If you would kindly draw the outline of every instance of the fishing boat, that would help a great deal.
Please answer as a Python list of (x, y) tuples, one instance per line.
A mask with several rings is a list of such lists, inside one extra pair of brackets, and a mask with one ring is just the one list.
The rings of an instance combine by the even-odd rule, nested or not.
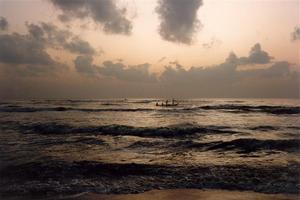
[(170, 104), (169, 101), (170, 100), (166, 100), (164, 104), (163, 100), (161, 103), (157, 102), (156, 101), (156, 106), (169, 107), (174, 107), (179, 105), (179, 103), (174, 99), (173, 98)]

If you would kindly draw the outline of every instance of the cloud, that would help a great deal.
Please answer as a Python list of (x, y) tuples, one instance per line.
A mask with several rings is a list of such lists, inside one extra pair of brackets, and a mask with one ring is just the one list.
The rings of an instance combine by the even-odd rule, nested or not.
[(0, 17), (0, 30), (7, 30), (9, 25), (8, 22), (5, 17)]
[(119, 80), (131, 82), (156, 82), (157, 78), (155, 74), (150, 73), (149, 70), (150, 64), (146, 63), (137, 65), (128, 65), (128, 66), (120, 62), (106, 61), (103, 62), (102, 65), (96, 65), (92, 64), (93, 62), (93, 58), (92, 56), (88, 56), (84, 55), (86, 56), (77, 56), (77, 57), (74, 61), (75, 67), (77, 71), (78, 72), (82, 74), (87, 75), (91, 77), (97, 77), (104, 76), (113, 78)]
[[(231, 52), (226, 59), (221, 63), (217, 65), (205, 67), (201, 66), (184, 66), (177, 62), (169, 62), (161, 74), (155, 74), (150, 71), (150, 64), (127, 65), (120, 61), (106, 61), (101, 64), (94, 64), (93, 55), (79, 53), (74, 61), (74, 67), (78, 73), (84, 75), (80, 82), (70, 74), (71, 78), (67, 80), (69, 74), (64, 73), (64, 80), (57, 81), (52, 78), (30, 79), (37, 80), (41, 82), (26, 82), (26, 80), (19, 79), (18, 91), (22, 88), (26, 89), (25, 84), (29, 88), (35, 87), (39, 91), (45, 91), (37, 87), (44, 83), (44, 88), (51, 90), (55, 96), (55, 90), (59, 87), (62, 96), (66, 95), (70, 91), (67, 85), (72, 86), (72, 94), (79, 95), (78, 90), (75, 86), (83, 88), (79, 94), (89, 94), (89, 98), (102, 97), (97, 95), (101, 90), (101, 95), (106, 95), (105, 97), (145, 97), (149, 96), (182, 98), (199, 97), (289, 97), (300, 97), (299, 89), (300, 73), (292, 70), (292, 64), (285, 61), (279, 61), (273, 60), (268, 62), (254, 59), (251, 52), (263, 52), (263, 50), (257, 47), (252, 49), (247, 57), (240, 57)], [(37, 31), (31, 31), (31, 33), (25, 34), (6, 34), (0, 35), (0, 45), (12, 44), (7, 46), (0, 46), (0, 55), (3, 56), (2, 52), (7, 51), (11, 51), (15, 57), (5, 56), (6, 60), (0, 56), (1, 66), (7, 65), (6, 70), (15, 73), (16, 77), (31, 76), (35, 76), (43, 74), (51, 74), (64, 67), (54, 60), (48, 55), (46, 50), (49, 46), (47, 32), (42, 34)], [(257, 65), (257, 64), (266, 63), (258, 68), (254, 67), (248, 68), (238, 68), (246, 64), (240, 61), (246, 59), (248, 64)], [(0, 73), (0, 83), (5, 78), (7, 84), (10, 80), (5, 73)], [(39, 95), (43, 93), (36, 92), (31, 89), (31, 94)], [(55, 87), (48, 84), (44, 81), (51, 80)], [(21, 44), (19, 50), (14, 42)], [(65, 41), (68, 43), (72, 40), (72, 36)], [(38, 55), (41, 60), (34, 58)], [(9, 90), (10, 86), (7, 85), (6, 89)], [(268, 57), (272, 57), (266, 52)], [(24, 46), (26, 46), (27, 53)]]
[(58, 48), (64, 46), (74, 35), (69, 30), (61, 29), (55, 25), (51, 23), (45, 23), (43, 22), (39, 24), (32, 24), (26, 23), (26, 25), (28, 29), (29, 34), (37, 40), (42, 41), (47, 45), (52, 47), (54, 48)]
[(25, 23), (28, 33), (26, 34), (13, 33), (9, 34), (0, 34), (0, 67), (10, 73), (20, 74), (26, 76), (31, 76), (53, 74), (67, 68), (65, 64), (60, 63), (50, 56), (47, 49), (53, 49), (67, 51), (77, 55), (85, 55), (83, 56), (78, 56), (75, 63), (79, 71), (83, 69), (81, 65), (86, 65), (92, 62), (91, 56), (95, 55), (97, 52), (88, 42), (75, 35), (71, 32), (65, 29), (61, 29), (56, 25), (49, 23), (41, 23), (37, 24)]
[(238, 73), (243, 78), (250, 78), (248, 77), (257, 78), (274, 78), (287, 77), (291, 75), (292, 73), (291, 69), (290, 71), (291, 64), (285, 61), (278, 61), (266, 68), (260, 69), (254, 69), (242, 70), (235, 72)]
[[(300, 97), (299, 88), (300, 72), (292, 70), (292, 64), (286, 61), (271, 61), (272, 57), (266, 52), (262, 50), (260, 44), (255, 44), (251, 49), (249, 55), (244, 57), (239, 57), (232, 52), (228, 56), (225, 61), (217, 65), (205, 67), (199, 66), (195, 66), (188, 68), (188, 66), (184, 66), (177, 62), (170, 62), (165, 67), (161, 74), (156, 74), (149, 72), (150, 64), (126, 65), (121, 62), (106, 61), (99, 65), (92, 64), (93, 60), (91, 56), (78, 56), (75, 62), (75, 66), (78, 72), (93, 77), (97, 77), (98, 79), (111, 84), (108, 88), (112, 87), (117, 90), (115, 87), (119, 87), (131, 94), (136, 94), (134, 91), (137, 87), (142, 94), (148, 94), (140, 91), (148, 91), (151, 95), (176, 98), (183, 97), (187, 98), (192, 97), (287, 97)], [(252, 68), (239, 68), (247, 64), (252, 66), (264, 64), (262, 68), (250, 67)]]
[[(223, 63), (214, 66), (204, 67), (190, 67), (184, 66), (177, 62), (171, 62), (165, 66), (165, 68), (161, 74), (154, 74), (149, 71), (150, 65), (146, 63), (138, 65), (126, 65), (120, 62), (106, 61), (101, 65), (93, 65), (91, 57), (80, 57), (77, 62), (76, 66), (78, 72), (101, 79), (111, 77), (115, 81), (122, 81), (124, 90), (131, 91), (135, 88), (142, 88), (153, 95), (168, 97), (261, 97), (299, 97), (299, 87), (300, 73), (296, 71), (291, 70), (291, 63), (284, 61), (277, 61), (271, 62), (267, 58), (272, 59), (268, 53), (261, 50), (260, 45), (256, 44), (250, 51), (249, 56), (245, 57), (238, 57), (235, 53), (230, 53)], [(240, 69), (239, 66), (245, 65), (245, 63), (253, 65), (264, 63), (266, 66), (263, 68)], [(256, 55), (257, 53), (265, 56), (264, 57)]]
[(56, 25), (49, 23), (41, 23), (41, 26), (42, 28), (45, 32), (47, 36), (47, 41), (51, 44), (57, 45), (64, 44), (67, 40), (73, 36), (75, 36), (69, 30), (63, 29), (59, 29)]
[(50, 57), (50, 55), (46, 52), (44, 43), (28, 35), (23, 35), (16, 33), (12, 34), (6, 34), (0, 35), (0, 62), (10, 64), (34, 64), (49, 65), (53, 65), (57, 63)]
[(63, 49), (75, 54), (88, 55), (92, 55), (96, 54), (96, 50), (86, 41), (85, 41), (78, 36), (75, 35), (69, 31), (68, 30), (60, 29), (56, 26), (50, 23), (40, 23), (40, 25), (32, 24), (26, 24), (29, 34), (35, 39), (44, 43), (50, 47), (58, 49)]
[(160, 63), (167, 59), (168, 58), (164, 56), (160, 58), (157, 62), (158, 63)]
[(22, 65), (14, 66), (16, 67), (12, 70), (9, 70), (13, 73), (16, 73), (22, 75), (20, 76), (25, 76), (29, 77), (45, 75), (54, 75), (67, 69), (67, 66), (61, 63), (58, 63), (58, 62), (54, 65), (33, 65), (35, 64), (27, 65)]
[(166, 66), (164, 71), (159, 78), (160, 87), (163, 88), (166, 95), (176, 97), (180, 96), (189, 97), (299, 97), (299, 87), (300, 73), (295, 71), (290, 71), (291, 64), (285, 61), (276, 62), (267, 68), (261, 69), (239, 70), (237, 69), (238, 63), (232, 61), (233, 54), (232, 53), (226, 61), (218, 65), (211, 67), (192, 67), (188, 69), (185, 67), (177, 63), (172, 63)]
[(300, 40), (300, 28), (298, 25), (296, 28), (295, 26), (293, 33), (292, 31), (291, 37), (292, 41)]
[(56, 61), (50, 56), (46, 50), (46, 46), (44, 42), (38, 40), (30, 35), (23, 35), (16, 33), (11, 34), (6, 34), (0, 35), (0, 67), (6, 71), (12, 74), (26, 76), (48, 75), (66, 69), (65, 65), (61, 63)]
[(192, 67), (188, 69), (176, 62), (171, 63), (165, 67), (165, 69), (159, 78), (162, 84), (176, 88), (180, 89), (194, 92), (199, 89), (199, 91), (204, 88), (209, 87), (207, 88), (212, 88), (217, 86), (222, 87), (226, 85), (229, 85), (237, 79), (236, 69), (237, 67), (237, 63), (232, 61), (230, 57), (234, 55), (232, 53), (227, 60), (223, 63), (212, 67)]
[(206, 49), (210, 49), (215, 46), (221, 45), (222, 41), (221, 43), (221, 40), (219, 40), (214, 37), (208, 42), (204, 43), (202, 43), (202, 47)]
[(202, 4), (202, 0), (184, 0), (186, 1), (178, 0), (159, 0), (158, 5), (156, 9), (157, 14), (158, 14), (161, 21), (160, 23), (159, 32), (162, 38), (168, 41), (187, 44), (191, 44), (193, 40), (194, 33), (198, 30), (200, 26), (200, 22), (197, 18), (197, 12), (199, 8)]
[(131, 65), (127, 66), (124, 64), (119, 62), (115, 63), (111, 61), (105, 61), (99, 69), (99, 73), (105, 76), (108, 76), (116, 78), (120, 80), (128, 81), (143, 82), (154, 82), (156, 81), (156, 77), (155, 75), (150, 73), (149, 70), (150, 64), (146, 63), (137, 65)]
[[(300, 72), (291, 70), (292, 64), (285, 61), (278, 61), (270, 63), (268, 59), (263, 59), (259, 56), (250, 56), (257, 52), (261, 52), (261, 49), (256, 44), (248, 57), (242, 57), (242, 61), (247, 60), (247, 64), (254, 64), (268, 63), (263, 69), (246, 69), (241, 70), (237, 67), (244, 64), (234, 53), (230, 53), (226, 60), (222, 63), (218, 65), (207, 67), (192, 67), (188, 69), (176, 62), (171, 63), (165, 67), (165, 69), (159, 78), (159, 82), (168, 96), (203, 97), (299, 97), (299, 91)], [(271, 58), (264, 53), (261, 54), (265, 55), (265, 58)]]
[(58, 16), (58, 18), (61, 22), (66, 23), (71, 21), (72, 20), (69, 16), (65, 14), (62, 14)]
[(27, 23), (26, 25), (29, 33), (31, 36), (37, 40), (39, 40), (39, 41), (43, 39), (45, 33), (43, 29), (43, 28), (35, 24), (29, 24)]
[(96, 77), (98, 74), (98, 66), (92, 64), (93, 60), (92, 56), (86, 55), (82, 56), (81, 54), (81, 56), (77, 56), (75, 60), (74, 59), (75, 68), (77, 71), (78, 72), (85, 75), (93, 77)]
[(253, 65), (264, 64), (268, 64), (272, 62), (273, 57), (269, 55), (266, 51), (263, 51), (260, 44), (258, 43), (256, 43), (251, 49), (248, 56), (241, 57), (237, 57), (235, 53), (233, 52), (231, 52), (227, 58), (225, 63), (233, 63), (237, 66), (238, 65)]
[(127, 35), (131, 33), (132, 27), (132, 23), (126, 17), (126, 9), (119, 9), (116, 4), (117, 3), (113, 0), (57, 0), (50, 0), (56, 7), (60, 9), (63, 13), (59, 18), (60, 20), (65, 21), (69, 21), (72, 19), (77, 19), (90, 18), (96, 23), (101, 25), (105, 33), (119, 34), (123, 34)]
[(0, 59), (1, 67), (8, 71), (18, 73), (24, 75), (30, 75), (51, 74), (51, 73), (62, 69), (66, 69), (67, 66), (53, 59), (49, 54), (47, 50), (51, 48), (70, 51), (72, 53), (82, 55), (93, 55), (97, 52), (89, 43), (76, 36), (67, 30), (61, 29), (54, 25), (49, 23), (32, 24), (26, 23), (26, 25), (28, 32), (27, 34), (11, 33), (13, 34), (0, 34)]
[(95, 50), (88, 42), (81, 39), (77, 37), (75, 37), (70, 42), (65, 44), (64, 47), (71, 52), (74, 53), (89, 55), (93, 55), (97, 52)]
[(249, 65), (258, 64), (266, 64), (270, 62), (273, 57), (272, 57), (266, 52), (261, 49), (261, 45), (258, 43), (251, 48), (251, 49), (248, 57), (243, 57), (239, 58), (240, 65), (241, 64), (251, 64)]

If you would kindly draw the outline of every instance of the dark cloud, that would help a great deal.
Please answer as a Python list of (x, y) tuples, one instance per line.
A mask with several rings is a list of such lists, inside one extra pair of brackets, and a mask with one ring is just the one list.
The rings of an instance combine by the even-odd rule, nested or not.
[(41, 26), (46, 33), (47, 35), (47, 40), (50, 42), (54, 42), (52, 43), (58, 44), (65, 43), (67, 39), (74, 35), (68, 30), (64, 30), (60, 29), (56, 26), (50, 23), (41, 23)]
[(23, 35), (16, 33), (11, 34), (6, 34), (0, 35), (0, 67), (9, 73), (24, 76), (35, 76), (40, 75), (53, 74), (62, 70), (66, 69), (65, 65), (61, 63), (56, 61), (50, 56), (46, 50), (46, 46), (44, 42), (35, 38), (30, 35)]
[(248, 77), (255, 78), (253, 77), (260, 78), (277, 78), (288, 77), (293, 75), (293, 73), (291, 70), (291, 64), (285, 61), (277, 61), (270, 66), (266, 68), (260, 69), (256, 69), (240, 70), (235, 73), (239, 73), (239, 76), (243, 78), (250, 78)]
[(73, 18), (78, 19), (89, 18), (93, 19), (96, 23), (101, 25), (103, 29), (106, 33), (121, 34), (125, 34), (127, 35), (131, 33), (132, 27), (132, 23), (126, 17), (126, 9), (119, 9), (116, 4), (115, 0), (50, 0), (56, 7), (60, 9), (64, 13), (58, 18), (64, 21), (69, 21)]
[(238, 70), (237, 65), (233, 58), (235, 54), (231, 54), (227, 60), (222, 64), (211, 67), (203, 68), (205, 67), (191, 67), (189, 70), (177, 63), (173, 63), (165, 67), (165, 70), (159, 78), (161, 86), (160, 87), (165, 89), (165, 93), (169, 96), (178, 97), (178, 95), (186, 97), (299, 97), (299, 86), (300, 74), (299, 72), (291, 71), (289, 63), (284, 61), (275, 63), (268, 67), (263, 69)]
[(271, 67), (267, 68), (267, 72), (266, 75), (275, 77), (284, 76), (289, 76), (291, 73), (290, 67), (291, 65), (289, 62), (285, 61), (277, 61), (279, 62), (275, 62)]
[(76, 36), (69, 31), (61, 29), (54, 25), (49, 23), (32, 24), (26, 23), (28, 34), (20, 34), (16, 33), (8, 34), (0, 34), (0, 61), (1, 65), (6, 71), (15, 72), (24, 75), (29, 75), (50, 74), (55, 71), (66, 68), (66, 66), (52, 58), (47, 51), (50, 48), (62, 50), (67, 50), (73, 53), (83, 55), (94, 55), (96, 52), (94, 48), (87, 42)]
[(296, 28), (295, 26), (293, 33), (292, 31), (291, 37), (292, 41), (300, 40), (300, 28), (298, 25)]
[(16, 33), (12, 34), (6, 34), (0, 35), (0, 62), (10, 64), (35, 64), (48, 65), (52, 65), (56, 64), (56, 63), (45, 50), (45, 44), (28, 35), (23, 35)]
[(92, 56), (77, 56), (77, 57), (74, 61), (75, 67), (77, 71), (78, 72), (82, 74), (87, 75), (91, 77), (98, 77), (102, 76), (111, 77), (118, 80), (133, 82), (156, 82), (157, 78), (155, 74), (150, 73), (149, 70), (150, 64), (146, 63), (137, 65), (130, 65), (128, 66), (120, 62), (106, 61), (101, 64), (103, 65), (94, 65)]
[(0, 30), (7, 30), (9, 25), (8, 22), (5, 17), (0, 17)]
[[(300, 73), (291, 70), (291, 64), (285, 61), (277, 61), (272, 63), (268, 60), (255, 55), (258, 52), (268, 58), (272, 58), (267, 53), (261, 50), (260, 46), (256, 44), (251, 50), (249, 56), (241, 58), (231, 52), (222, 64), (206, 67), (192, 67), (188, 69), (187, 66), (183, 66), (177, 62), (170, 62), (165, 68), (161, 74), (154, 74), (149, 71), (150, 64), (144, 64), (132, 66), (128, 66), (120, 62), (105, 61), (101, 66), (92, 65), (92, 58), (82, 59), (81, 63), (82, 69), (76, 69), (82, 73), (99, 77), (97, 78), (111, 77), (116, 81), (122, 81), (126, 85), (126, 91), (132, 91), (132, 88), (144, 87), (140, 90), (148, 90), (152, 94), (157, 96), (172, 97), (264, 97), (299, 97), (299, 87)], [(240, 69), (239, 66), (245, 65), (245, 63), (254, 65), (263, 63), (268, 66), (261, 68)], [(132, 85), (127, 84), (132, 83)], [(145, 85), (147, 83), (150, 85)]]
[(273, 57), (272, 57), (266, 52), (261, 49), (261, 45), (258, 43), (251, 48), (251, 49), (248, 57), (243, 57), (239, 58), (240, 65), (241, 64), (266, 64), (270, 62)]
[[(197, 97), (277, 97), (285, 98), (288, 97), (299, 97), (300, 79), (300, 73), (292, 70), (293, 65), (285, 61), (273, 61), (268, 63), (251, 59), (251, 54), (247, 57), (242, 57), (243, 59), (247, 58), (248, 63), (265, 64), (259, 68), (255, 66), (248, 68), (244, 67), (240, 57), (233, 53), (230, 53), (223, 63), (214, 66), (204, 67), (199, 66), (193, 67), (184, 66), (177, 62), (171, 62), (165, 66), (165, 68), (161, 74), (156, 74), (149, 72), (150, 64), (131, 65), (127, 65), (120, 61), (106, 61), (101, 64), (93, 64), (93, 55), (87, 54), (78, 55), (74, 61), (74, 65), (77, 72), (87, 77), (98, 78), (96, 79), (90, 79), (82, 78), (80, 82), (71, 75), (69, 79), (65, 79), (58, 82), (51, 77), (39, 79), (42, 82), (27, 82), (21, 79), (24, 76), (34, 76), (42, 74), (51, 74), (62, 68), (61, 64), (53, 60), (47, 53), (46, 49), (49, 45), (45, 41), (48, 37), (43, 29), (43, 35), (36, 27), (31, 29), (31, 33), (23, 35), (17, 34), (5, 35), (1, 35), (0, 40), (0, 54), (1, 66), (8, 65), (7, 70), (11, 70), (18, 75), (23, 82), (18, 83), (18, 91), (23, 91), (19, 88), (29, 88), (37, 88), (44, 83), (44, 88), (50, 89), (55, 96), (55, 91), (59, 88), (63, 97), (71, 90), (66, 85), (72, 86), (72, 92), (80, 97), (87, 97), (82, 94), (89, 94), (90, 98), (101, 97), (94, 94), (100, 94), (109, 97), (145, 97), (149, 96), (182, 98)], [(6, 90), (10, 88), (8, 84), (11, 78), (4, 73), (0, 73), (0, 82), (7, 84)], [(31, 93), (37, 95), (44, 94), (45, 89), (41, 89), (37, 90), (42, 93), (35, 92), (33, 89), (30, 89)], [(256, 47), (249, 52), (258, 52), (264, 52), (261, 49)], [(14, 52), (12, 56), (3, 56), (6, 51)], [(14, 42), (21, 44), (19, 49), (16, 48), (16, 44), (5, 46)], [(43, 82), (47, 79), (52, 81), (50, 85)], [(26, 55), (24, 45), (30, 55)], [(38, 60), (34, 58), (37, 56), (44, 59)], [(70, 74), (64, 73), (64, 78)], [(66, 42), (70, 42), (71, 37)], [(4, 76), (5, 82), (2, 81)]]
[(58, 16), (58, 18), (61, 22), (66, 23), (71, 21), (72, 20), (69, 16), (65, 14), (62, 14)]
[(92, 64), (93, 60), (92, 56), (87, 55), (83, 56), (77, 56), (75, 60), (74, 61), (76, 71), (82, 74), (94, 77), (98, 76), (98, 66)]
[(39, 26), (35, 24), (29, 24), (27, 23), (26, 25), (29, 33), (31, 36), (37, 40), (43, 40), (43, 38), (45, 34), (45, 33), (42, 27)]
[(70, 42), (65, 44), (64, 47), (71, 52), (74, 53), (89, 55), (93, 55), (97, 52), (95, 50), (88, 42), (81, 39), (77, 37), (74, 37)]
[[(232, 51), (223, 63), (214, 66), (208, 67), (192, 67), (188, 69), (176, 62), (172, 62), (166, 66), (164, 71), (160, 77), (160, 80), (164, 81), (168, 81), (172, 80), (179, 83), (184, 82), (197, 82), (202, 83), (201, 85), (207, 84), (212, 85), (217, 83), (217, 85), (224, 85), (226, 83), (230, 83), (237, 82), (243, 79), (247, 79), (253, 77), (283, 77), (288, 76), (292, 74), (290, 70), (291, 64), (285, 61), (279, 61), (274, 63), (268, 67), (261, 69), (257, 69), (241, 70), (237, 67), (241, 65), (240, 58), (238, 58)], [(260, 62), (256, 62), (257, 64), (261, 64)]]
[(67, 66), (57, 61), (51, 57), (47, 51), (50, 48), (60, 50), (65, 50), (78, 55), (86, 55), (84, 56), (78, 56), (75, 61), (76, 69), (82, 73), (83, 65), (87, 68), (92, 61), (92, 57), (91, 56), (96, 54), (96, 50), (86, 41), (75, 35), (69, 31), (58, 27), (50, 23), (44, 23), (34, 24), (26, 23), (28, 34), (20, 34), (16, 33), (8, 34), (0, 34), (0, 60), (1, 68), (11, 73), (15, 73), (28, 76), (33, 76), (43, 74), (52, 74), (68, 67)]
[(63, 30), (52, 24), (48, 23), (42, 23), (38, 25), (34, 24), (27, 24), (28, 31), (31, 36), (37, 40), (42, 42), (49, 46), (50, 47), (60, 49), (64, 49), (76, 54), (94, 55), (97, 51), (86, 41), (85, 41), (79, 37), (74, 35), (74, 34), (67, 30)]
[(176, 62), (171, 63), (165, 67), (164, 71), (160, 77), (160, 81), (165, 85), (174, 86), (174, 88), (183, 89), (185, 88), (188, 91), (195, 90), (199, 89), (200, 92), (203, 88), (222, 87), (226, 85), (229, 85), (237, 79), (236, 69), (238, 65), (230, 59), (234, 55), (231, 54), (227, 60), (223, 63), (219, 65), (211, 67), (192, 67), (188, 69)]
[(144, 64), (127, 66), (122, 63), (118, 62), (119, 63), (114, 63), (111, 61), (106, 61), (102, 63), (104, 64), (99, 68), (99, 73), (105, 76), (107, 76), (114, 77), (120, 80), (128, 81), (145, 82), (154, 82), (156, 81), (156, 77), (155, 75), (150, 73), (149, 70), (150, 64), (146, 63)]
[(40, 27), (45, 33), (45, 40), (48, 44), (49, 45), (53, 47), (59, 47), (64, 46), (71, 37), (74, 37), (73, 32), (72, 34), (69, 30), (63, 29), (58, 28), (56, 25), (49, 23), (42, 23), (41, 22)]
[(46, 45), (53, 48), (60, 48), (68, 43), (68, 40), (75, 36), (70, 32), (71, 31), (59, 29), (56, 25), (49, 23), (32, 24), (26, 23), (27, 28), (30, 36), (39, 41), (44, 43)]
[(13, 73), (17, 73), (17, 74), (22, 76), (25, 77), (25, 76), (29, 77), (33, 76), (37, 76), (44, 75), (42, 76), (49, 75), (54, 75), (67, 69), (67, 66), (63, 64), (57, 62), (55, 65), (38, 65), (34, 64), (28, 65), (20, 65), (13, 67), (15, 68), (7, 71), (9, 71)]
[(194, 33), (197, 31), (200, 26), (200, 22), (197, 18), (197, 12), (199, 8), (202, 4), (202, 0), (159, 0), (156, 10), (158, 14), (161, 21), (160, 23), (159, 32), (162, 38), (168, 41), (188, 44), (192, 43)]
[[(156, 87), (157, 92), (166, 96), (202, 97), (251, 97), (270, 96), (275, 97), (277, 93), (280, 96), (297, 96), (299, 93), (298, 89), (300, 75), (299, 72), (291, 72), (291, 64), (285, 61), (270, 62), (271, 56), (266, 52), (262, 50), (259, 44), (255, 44), (251, 49), (248, 57), (239, 57), (232, 52), (228, 56), (223, 63), (214, 66), (206, 67), (192, 67), (188, 69), (177, 62), (171, 62), (165, 66), (164, 70), (160, 75), (151, 73), (149, 70), (150, 65), (146, 63), (140, 65), (128, 66), (120, 62), (105, 61), (101, 66), (92, 65), (92, 57), (87, 57), (81, 56), (76, 59), (75, 65), (78, 72), (92, 76), (103, 77), (112, 77), (116, 80), (120, 80), (128, 83), (143, 84), (148, 83), (153, 85), (152, 89)], [(243, 69), (238, 67), (247, 64), (255, 65), (260, 64), (270, 65), (262, 69), (257, 68)], [(247, 93), (250, 87), (251, 91)]]
[(235, 63), (235, 65), (250, 65), (267, 64), (272, 62), (273, 57), (269, 55), (266, 51), (263, 51), (260, 44), (258, 43), (256, 43), (251, 49), (248, 56), (246, 57), (237, 57), (232, 51), (229, 55), (226, 60), (226, 63)]

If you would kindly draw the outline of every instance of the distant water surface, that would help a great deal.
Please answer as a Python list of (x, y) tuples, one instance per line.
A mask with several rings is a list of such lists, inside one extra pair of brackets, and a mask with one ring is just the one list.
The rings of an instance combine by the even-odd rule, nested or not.
[(4, 195), (19, 194), (36, 195), (45, 194), (71, 194), (83, 192), (93, 192), (106, 194), (117, 193), (135, 193), (153, 189), (172, 188), (205, 188), (247, 190), (270, 193), (298, 193), (300, 188), (299, 175), (299, 157), (300, 103), (298, 99), (195, 99), (179, 100), (179, 107), (160, 107), (155, 105), (157, 99), (132, 99), (88, 100), (37, 100), (0, 102), (0, 193)]

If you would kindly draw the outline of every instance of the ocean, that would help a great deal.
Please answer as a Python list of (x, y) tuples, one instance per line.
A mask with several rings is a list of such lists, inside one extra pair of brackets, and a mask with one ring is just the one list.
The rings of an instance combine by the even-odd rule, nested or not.
[(180, 99), (177, 107), (161, 107), (155, 105), (158, 99), (122, 99), (44, 100), (4, 101), (0, 102), (0, 194), (5, 197), (14, 196), (64, 196), (88, 192), (104, 194), (117, 194), (138, 193), (154, 189), (204, 188), (209, 189), (246, 190), (265, 193), (300, 193), (300, 137), (300, 99)]

